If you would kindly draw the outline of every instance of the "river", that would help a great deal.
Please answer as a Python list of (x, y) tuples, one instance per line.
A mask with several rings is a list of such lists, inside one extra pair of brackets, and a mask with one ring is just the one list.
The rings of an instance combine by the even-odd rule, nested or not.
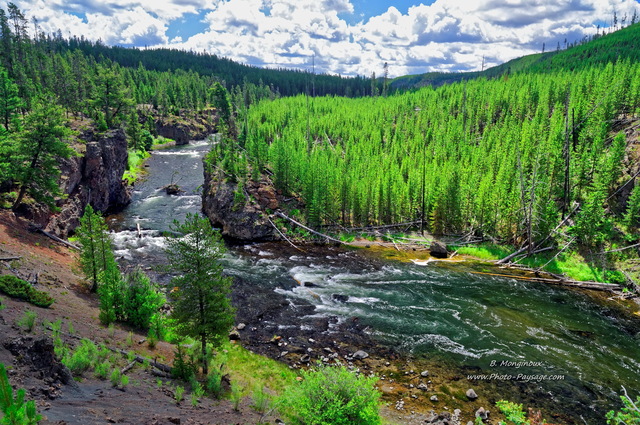
[[(291, 305), (313, 305), (315, 310), (304, 313), (312, 317), (335, 317), (339, 322), (356, 316), (378, 343), (411, 355), (445, 359), (452, 364), (476, 368), (481, 379), (515, 381), (525, 392), (529, 386), (575, 416), (582, 416), (594, 424), (608, 409), (619, 406), (618, 395), (623, 385), (634, 394), (640, 390), (640, 327), (637, 321), (623, 315), (608, 303), (598, 302), (583, 292), (526, 281), (470, 274), (460, 267), (433, 262), (425, 266), (395, 261), (367, 261), (360, 252), (338, 249), (315, 250), (311, 253), (283, 254), (279, 244), (259, 244), (233, 247), (224, 259), (226, 272), (274, 296), (285, 297)], [(154, 152), (147, 163), (148, 177), (136, 184), (132, 203), (123, 213), (111, 219), (117, 254), (123, 264), (153, 265), (162, 259), (163, 232), (169, 231), (172, 219), (182, 220), (188, 212), (199, 212), (201, 204), (199, 189), (203, 179), (202, 157), (209, 148), (208, 141), (197, 141), (187, 145)], [(162, 186), (175, 182), (185, 191), (179, 196), (165, 195)], [(137, 238), (136, 224), (143, 229), (143, 237)]]

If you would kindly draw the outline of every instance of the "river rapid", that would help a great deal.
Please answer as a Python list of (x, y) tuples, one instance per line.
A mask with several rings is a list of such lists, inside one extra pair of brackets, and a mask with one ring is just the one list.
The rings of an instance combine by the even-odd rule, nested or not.
[[(470, 388), (480, 379), (499, 388), (502, 382), (525, 393), (534, 394), (541, 404), (555, 406), (580, 424), (580, 416), (590, 423), (603, 423), (605, 411), (619, 407), (619, 394), (623, 385), (634, 395), (640, 390), (640, 323), (610, 304), (579, 291), (513, 279), (471, 274), (461, 266), (434, 262), (423, 265), (386, 260), (356, 251), (333, 247), (315, 248), (300, 252), (276, 243), (232, 246), (224, 260), (225, 271), (246, 291), (253, 292), (267, 304), (270, 299), (288, 309), (285, 323), (282, 314), (278, 320), (266, 314), (260, 322), (272, 336), (287, 327), (310, 333), (317, 332), (328, 334), (342, 331), (340, 325), (355, 318), (375, 343), (404, 355), (441, 361), (461, 370)], [(209, 148), (209, 141), (197, 141), (190, 144), (154, 152), (148, 162), (146, 179), (135, 184), (132, 203), (123, 213), (109, 218), (118, 255), (122, 265), (149, 268), (162, 262), (163, 232), (171, 231), (171, 221), (201, 211), (200, 187), (203, 181), (202, 158)], [(245, 318), (255, 311), (243, 306), (244, 294), (238, 294), (233, 301)], [(167, 195), (161, 187), (173, 182), (185, 191), (179, 195)], [(138, 237), (136, 228), (139, 223), (143, 237)], [(324, 323), (319, 329), (313, 329), (317, 323)], [(514, 400), (523, 399), (516, 394), (512, 394)]]

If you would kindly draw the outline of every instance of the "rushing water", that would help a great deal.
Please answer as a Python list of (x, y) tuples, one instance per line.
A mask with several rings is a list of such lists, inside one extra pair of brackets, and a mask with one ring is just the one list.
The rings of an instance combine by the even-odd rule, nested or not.
[[(621, 386), (640, 392), (640, 328), (637, 321), (622, 318), (619, 313), (581, 292), (518, 280), (476, 275), (435, 263), (422, 266), (411, 263), (356, 261), (361, 254), (352, 251), (328, 250), (323, 254), (282, 255), (276, 244), (239, 247), (225, 258), (225, 268), (228, 273), (285, 296), (292, 303), (310, 303), (316, 307), (314, 314), (342, 318), (357, 317), (380, 342), (417, 355), (439, 356), (460, 365), (476, 367), (493, 381), (508, 380), (530, 385), (567, 408), (580, 410), (593, 419), (615, 405)], [(208, 148), (208, 142), (203, 141), (154, 153), (148, 162), (148, 178), (136, 185), (132, 205), (112, 223), (119, 231), (114, 234), (118, 255), (126, 262), (151, 264), (160, 256), (163, 243), (159, 232), (169, 230), (172, 219), (182, 220), (187, 212), (198, 212), (201, 204), (199, 190), (203, 178), (201, 158)], [(161, 187), (174, 181), (185, 191), (179, 196), (166, 195)], [(137, 238), (136, 223), (141, 224), (143, 237)]]

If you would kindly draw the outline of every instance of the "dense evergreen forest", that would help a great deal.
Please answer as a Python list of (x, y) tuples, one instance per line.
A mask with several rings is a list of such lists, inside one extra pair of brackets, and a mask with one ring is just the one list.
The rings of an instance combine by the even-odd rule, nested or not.
[[(584, 246), (596, 246), (613, 235), (639, 226), (640, 191), (637, 184), (628, 200), (619, 196), (621, 186), (632, 187), (629, 176), (622, 172), (628, 139), (619, 129), (640, 114), (640, 62), (628, 59), (566, 69), (512, 73), (490, 81), (484, 78), (392, 96), (354, 99), (300, 96), (260, 102), (250, 108), (248, 119), (241, 121), (239, 148), (219, 146), (209, 157), (230, 173), (250, 177), (244, 169), (246, 161), (254, 169), (273, 173), (275, 184), (284, 194), (301, 198), (305, 206), (302, 214), (311, 225), (336, 224), (347, 227), (422, 221), (436, 234), (474, 234), (488, 239), (533, 245), (543, 242), (565, 217), (570, 225), (567, 239)], [(633, 40), (640, 27), (636, 25), (600, 39), (599, 43), (616, 43), (616, 37), (625, 36)], [(239, 159), (229, 162), (232, 150)], [(582, 55), (567, 51), (579, 61)]]
[(101, 43), (75, 38), (68, 40), (58, 38), (53, 41), (58, 51), (79, 50), (99, 61), (108, 59), (125, 67), (136, 67), (140, 64), (147, 69), (157, 71), (171, 71), (182, 70), (196, 73), (203, 76), (212, 76), (224, 82), (227, 87), (239, 86), (246, 82), (258, 85), (264, 84), (281, 96), (290, 96), (303, 93), (322, 96), (327, 95), (336, 95), (350, 97), (357, 97), (370, 94), (371, 79), (360, 77), (355, 78), (324, 74), (314, 74), (310, 72), (286, 69), (277, 69), (259, 68), (237, 63), (227, 58), (222, 58), (212, 54), (191, 52), (165, 48), (149, 49), (127, 48), (116, 46), (107, 46)]
[(10, 200), (15, 209), (23, 199), (27, 188), (30, 195), (38, 200), (50, 202), (56, 193), (57, 158), (74, 155), (66, 143), (75, 133), (63, 129), (79, 128), (81, 120), (86, 120), (100, 132), (113, 128), (125, 127), (133, 150), (148, 150), (155, 129), (154, 120), (159, 116), (193, 114), (219, 104), (216, 98), (229, 90), (235, 110), (243, 110), (261, 98), (276, 98), (282, 93), (363, 94), (364, 79), (343, 78), (290, 71), (263, 70), (242, 65), (215, 56), (168, 50), (145, 50), (111, 47), (81, 39), (64, 39), (59, 35), (47, 35), (40, 31), (36, 21), (32, 25), (16, 5), (9, 2), (7, 11), (0, 8), (0, 152), (0, 191), (18, 190)]

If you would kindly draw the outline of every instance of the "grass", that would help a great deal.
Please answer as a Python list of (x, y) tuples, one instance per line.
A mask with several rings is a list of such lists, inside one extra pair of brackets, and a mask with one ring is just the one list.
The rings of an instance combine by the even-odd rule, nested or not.
[(285, 365), (276, 361), (253, 353), (238, 345), (226, 342), (221, 349), (217, 357), (219, 361), (224, 362), (232, 381), (242, 383), (243, 388), (261, 388), (266, 387), (273, 391), (280, 393), (288, 386), (295, 382), (296, 374)]
[(563, 253), (549, 262), (554, 254), (540, 254), (524, 259), (520, 263), (532, 268), (537, 268), (549, 263), (544, 268), (546, 271), (557, 274), (563, 274), (572, 279), (578, 281), (593, 281), (604, 282), (612, 280), (613, 275), (609, 272), (607, 272), (602, 269), (589, 264), (587, 260), (577, 252), (571, 252), (567, 253)]
[(123, 178), (130, 184), (136, 181), (140, 176), (144, 169), (143, 165), (146, 158), (147, 158), (151, 155), (147, 152), (141, 152), (137, 150), (130, 149), (128, 152), (128, 170), (124, 172)]
[[(624, 280), (620, 273), (615, 271), (607, 271), (593, 265), (578, 252), (564, 252), (554, 258), (555, 252), (547, 252), (539, 254), (517, 261), (518, 263), (528, 267), (536, 269), (544, 266), (543, 270), (556, 274), (564, 275), (573, 280), (580, 281), (591, 281), (619, 283), (620, 279)], [(499, 245), (487, 243), (478, 245), (449, 248), (457, 250), (459, 254), (471, 256), (484, 261), (497, 260), (505, 257), (513, 252), (514, 248), (510, 246)]]
[(487, 244), (472, 245), (459, 247), (451, 246), (450, 249), (457, 250), (460, 255), (467, 255), (484, 260), (498, 260), (505, 257), (513, 252), (513, 247), (500, 245), (487, 243)]

